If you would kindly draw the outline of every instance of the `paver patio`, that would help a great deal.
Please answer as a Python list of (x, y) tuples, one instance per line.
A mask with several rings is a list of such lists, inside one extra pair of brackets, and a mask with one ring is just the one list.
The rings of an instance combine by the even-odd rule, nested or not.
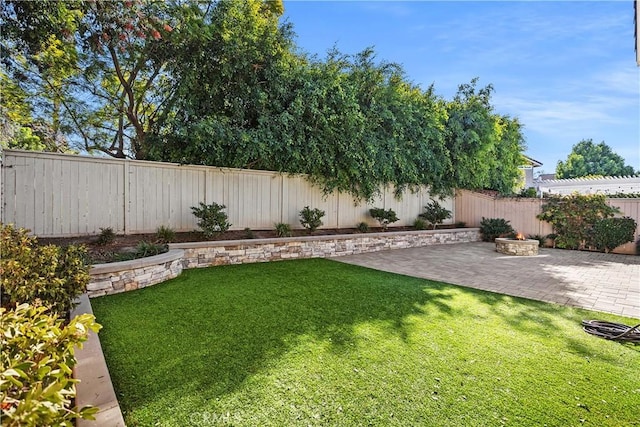
[(640, 257), (636, 256), (556, 249), (540, 248), (538, 256), (527, 257), (502, 255), (496, 252), (494, 243), (477, 242), (400, 249), (340, 257), (334, 259), (343, 262), (406, 275), (435, 280), (515, 296), (640, 318)]

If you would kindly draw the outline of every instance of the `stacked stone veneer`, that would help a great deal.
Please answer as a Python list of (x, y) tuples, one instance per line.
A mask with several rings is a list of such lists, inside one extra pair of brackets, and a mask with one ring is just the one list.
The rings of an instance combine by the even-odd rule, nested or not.
[(87, 292), (90, 297), (94, 297), (133, 290), (156, 284), (178, 276), (182, 272), (184, 263), (184, 250), (174, 249), (166, 253), (154, 256), (128, 261), (96, 265), (93, 266), (90, 272), (91, 276), (90, 282), (87, 286)]
[(508, 238), (495, 238), (496, 247), (496, 251), (503, 254), (519, 256), (534, 256), (538, 255), (539, 241), (531, 239), (523, 240), (516, 240)]
[(138, 260), (94, 266), (91, 272), (92, 279), (87, 288), (90, 297), (122, 292), (152, 285), (175, 277), (181, 273), (183, 268), (191, 268), (282, 260), (286, 259), (341, 256), (392, 249), (409, 248), (432, 245), (480, 241), (479, 229), (475, 228), (461, 229), (410, 231), (341, 235), (294, 237), (290, 238), (258, 239), (226, 241), (214, 241), (172, 244), (168, 253)]

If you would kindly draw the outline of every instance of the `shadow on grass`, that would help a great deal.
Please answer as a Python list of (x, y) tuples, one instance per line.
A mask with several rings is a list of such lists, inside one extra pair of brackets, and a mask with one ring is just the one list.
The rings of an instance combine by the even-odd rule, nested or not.
[(178, 278), (153, 287), (133, 292), (94, 299), (92, 304), (98, 320), (104, 326), (100, 336), (113, 380), (125, 411), (135, 409), (171, 391), (178, 395), (196, 392), (206, 399), (214, 399), (237, 389), (253, 374), (264, 370), (306, 337), (328, 343), (329, 350), (339, 354), (349, 349), (356, 341), (354, 328), (361, 323), (370, 322), (382, 323), (388, 333), (407, 340), (405, 320), (413, 314), (454, 315), (455, 311), (448, 302), (452, 297), (451, 286), (320, 259), (295, 261), (220, 267), (186, 271)]

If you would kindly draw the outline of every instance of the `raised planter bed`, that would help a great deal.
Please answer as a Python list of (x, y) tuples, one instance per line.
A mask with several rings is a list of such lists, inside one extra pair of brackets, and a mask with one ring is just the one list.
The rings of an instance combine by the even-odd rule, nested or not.
[(184, 268), (192, 268), (231, 264), (262, 262), (298, 258), (331, 257), (393, 249), (418, 247), (432, 245), (480, 241), (479, 228), (462, 228), (458, 229), (395, 231), (359, 234), (304, 236), (297, 237), (178, 243), (169, 245), (170, 249), (167, 253), (151, 257), (122, 262), (94, 265), (91, 271), (92, 279), (86, 290), (90, 297), (112, 294), (141, 288), (159, 283), (179, 275)]

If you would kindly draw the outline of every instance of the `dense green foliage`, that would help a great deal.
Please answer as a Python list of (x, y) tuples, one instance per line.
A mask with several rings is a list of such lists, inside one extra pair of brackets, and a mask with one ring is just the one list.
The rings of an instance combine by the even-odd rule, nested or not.
[(488, 242), (493, 242), (496, 238), (509, 236), (515, 232), (509, 221), (502, 218), (484, 218), (483, 216), (480, 225), (480, 231), (483, 241)]
[(300, 222), (303, 227), (309, 230), (309, 232), (313, 232), (319, 227), (323, 225), (321, 218), (324, 217), (325, 213), (324, 211), (317, 208), (311, 209), (307, 205), (299, 212), (300, 218)]
[(131, 426), (343, 426), (436, 426), (447, 427), (500, 425), (525, 426), (632, 426), (637, 419), (640, 353), (634, 348), (591, 336), (582, 331), (581, 320), (594, 318), (633, 325), (633, 319), (492, 293), (358, 267), (324, 259), (313, 259), (186, 270), (177, 279), (140, 290), (91, 300), (96, 316), (105, 326), (100, 337), (126, 423)]
[(376, 207), (377, 208), (370, 208), (369, 212), (372, 217), (377, 220), (383, 229), (384, 230), (388, 229), (388, 225), (399, 220), (396, 213), (390, 208), (386, 210), (384, 208), (380, 208)]
[(443, 207), (436, 200), (432, 199), (424, 208), (425, 211), (418, 216), (422, 218), (432, 225), (434, 229), (446, 219), (451, 218), (453, 212)]
[(604, 218), (599, 220), (594, 224), (591, 239), (592, 244), (598, 249), (608, 252), (623, 244), (633, 241), (637, 225), (636, 221), (633, 218), (627, 217), (621, 218)]
[(228, 230), (231, 225), (228, 221), (228, 217), (224, 210), (227, 206), (215, 203), (213, 203), (208, 205), (200, 201), (199, 207), (190, 207), (193, 213), (199, 220), (197, 223), (202, 230), (205, 236), (209, 238)]
[[(93, 1), (4, 2), (1, 10), (9, 55), (5, 59), (10, 96), (2, 98), (3, 111), (21, 111), (10, 117), (6, 145), (36, 148), (75, 145), (89, 151), (99, 150), (113, 156), (186, 163), (304, 173), (327, 193), (336, 190), (350, 193), (357, 199), (372, 200), (384, 186), (392, 186), (398, 195), (405, 189), (428, 185), (432, 194), (450, 194), (454, 188), (490, 188), (509, 193), (516, 182), (524, 144), (519, 120), (494, 113), (491, 103), (492, 87), (476, 88), (477, 79), (462, 85), (452, 102), (437, 96), (433, 87), (424, 89), (411, 82), (399, 65), (378, 60), (372, 48), (350, 56), (333, 49), (322, 59), (304, 54), (295, 45), (292, 25), (282, 21), (283, 7), (281, 0), (176, 1), (161, 2), (149, 0), (121, 2)], [(35, 132), (44, 126), (48, 132)]]
[(365, 233), (369, 231), (370, 227), (369, 226), (366, 222), (361, 222), (356, 225), (356, 227), (357, 231), (361, 233)]
[(604, 195), (581, 195), (576, 193), (565, 197), (553, 196), (546, 199), (541, 212), (536, 218), (548, 222), (552, 225), (555, 236), (554, 243), (555, 247), (570, 249), (584, 249), (589, 245), (594, 225), (601, 219), (612, 217), (620, 211), (616, 208), (609, 206)]
[(624, 158), (617, 154), (603, 141), (595, 145), (591, 139), (581, 141), (572, 147), (572, 151), (565, 162), (559, 161), (556, 168), (556, 179), (577, 178), (595, 175), (596, 176), (631, 176), (636, 173), (632, 166), (625, 165)]
[(72, 318), (66, 326), (55, 314), (48, 313), (46, 307), (35, 307), (28, 304), (21, 304), (10, 310), (0, 307), (0, 314), (2, 319), (0, 339), (2, 351), (0, 357), (0, 397), (2, 408), (2, 425), (31, 427), (50, 426), (75, 426), (75, 419), (93, 419), (99, 408), (90, 407), (78, 408), (72, 406), (72, 400), (75, 396), (75, 384), (79, 381), (73, 378), (72, 370), (76, 363), (74, 355), (74, 347), (82, 348), (82, 343), (87, 340), (89, 331), (97, 332), (101, 326), (95, 323), (93, 315), (85, 314)]
[(28, 235), (25, 229), (16, 229), (11, 225), (0, 225), (0, 252), (2, 256), (0, 260), (0, 299), (3, 307), (12, 308), (17, 304), (26, 303), (45, 306), (58, 316), (65, 317), (74, 305), (73, 300), (83, 293), (90, 279), (89, 268), (85, 263), (86, 251), (85, 247), (73, 246), (61, 247), (52, 245), (38, 246), (36, 238)]

